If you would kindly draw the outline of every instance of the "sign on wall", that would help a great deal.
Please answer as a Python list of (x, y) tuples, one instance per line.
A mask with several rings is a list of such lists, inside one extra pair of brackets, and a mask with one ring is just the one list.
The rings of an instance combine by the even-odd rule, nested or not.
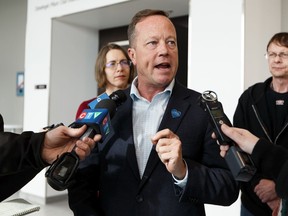
[(24, 72), (17, 72), (16, 77), (16, 95), (19, 96), (24, 96)]

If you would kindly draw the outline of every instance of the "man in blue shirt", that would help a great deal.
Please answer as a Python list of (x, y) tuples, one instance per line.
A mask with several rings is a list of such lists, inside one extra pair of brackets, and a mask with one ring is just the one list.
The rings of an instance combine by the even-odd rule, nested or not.
[(134, 80), (130, 88), (124, 90), (128, 99), (120, 106), (112, 121), (114, 132), (110, 139), (99, 144), (99, 152), (92, 152), (85, 162), (77, 172), (76, 184), (69, 188), (69, 204), (75, 216), (92, 216), (96, 215), (115, 216), (145, 216), (149, 215), (158, 216), (162, 215), (169, 216), (201, 216), (205, 215), (204, 203), (219, 205), (231, 205), (238, 197), (238, 186), (224, 160), (219, 154), (219, 148), (215, 140), (211, 139), (212, 129), (209, 123), (209, 116), (196, 103), (201, 94), (182, 86), (175, 78), (178, 67), (178, 52), (176, 30), (166, 12), (159, 10), (146, 10), (139, 11), (133, 18), (128, 28), (128, 37), (130, 46), (128, 53), (136, 69), (138, 75)]

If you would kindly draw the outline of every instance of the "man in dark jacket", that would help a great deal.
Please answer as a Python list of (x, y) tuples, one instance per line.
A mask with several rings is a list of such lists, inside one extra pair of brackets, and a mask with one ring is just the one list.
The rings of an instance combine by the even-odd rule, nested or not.
[[(245, 128), (258, 137), (262, 137), (268, 140), (273, 144), (282, 146), (288, 149), (288, 62), (288, 32), (282, 32), (274, 35), (268, 43), (266, 56), (272, 77), (261, 83), (258, 83), (250, 87), (243, 93), (239, 99), (238, 105), (235, 112), (233, 122), (235, 127)], [(265, 174), (259, 171), (251, 181), (247, 183), (241, 183), (241, 192), (242, 190), (241, 200), (242, 204), (241, 209), (241, 216), (259, 215), (264, 216), (270, 216), (274, 208), (279, 204), (280, 200), (275, 191), (275, 182), (269, 174)]]
[(17, 134), (8, 132), (4, 132), (4, 124), (2, 116), (0, 114), (0, 150), (1, 154), (0, 159), (0, 201), (2, 201), (20, 189), (39, 173), (42, 169), (52, 163), (60, 155), (65, 152), (70, 152), (76, 144), (75, 151), (81, 160), (91, 153), (90, 152), (95, 145), (95, 142), (99, 141), (102, 135), (95, 135), (94, 140), (87, 137), (80, 141), (79, 138), (86, 130), (86, 125), (78, 129), (70, 128), (64, 126), (60, 126), (47, 132), (36, 133), (30, 132), (24, 132), (21, 134)]
[(204, 204), (229, 205), (237, 200), (239, 191), (238, 185), (224, 160), (219, 154), (219, 148), (215, 140), (211, 138), (212, 130), (207, 113), (197, 104), (200, 93), (182, 86), (175, 78), (178, 67), (178, 51), (176, 29), (165, 11), (147, 9), (140, 11), (133, 17), (128, 29), (128, 35), (130, 47), (128, 51), (130, 57), (137, 70), (138, 76), (134, 79), (130, 88), (125, 90), (127, 100), (120, 106), (112, 120), (112, 125), (114, 132), (110, 139), (99, 144), (99, 162), (101, 168), (97, 167), (97, 154), (88, 157), (85, 161), (86, 165), (80, 167), (77, 173), (77, 183), (68, 189), (69, 195), (69, 204), (75, 216), (94, 216), (99, 215), (116, 216), (205, 216)]

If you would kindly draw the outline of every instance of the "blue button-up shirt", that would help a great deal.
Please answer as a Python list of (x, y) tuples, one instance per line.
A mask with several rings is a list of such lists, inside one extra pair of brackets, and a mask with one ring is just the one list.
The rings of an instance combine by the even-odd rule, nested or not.
[(140, 175), (142, 177), (153, 145), (151, 141), (152, 136), (154, 136), (158, 130), (161, 121), (163, 116), (173, 89), (175, 81), (174, 79), (166, 88), (165, 90), (157, 94), (152, 98), (151, 102), (141, 96), (137, 88), (138, 80), (136, 76), (131, 86), (131, 90), (130, 95), (133, 101), (133, 131), (136, 154)]

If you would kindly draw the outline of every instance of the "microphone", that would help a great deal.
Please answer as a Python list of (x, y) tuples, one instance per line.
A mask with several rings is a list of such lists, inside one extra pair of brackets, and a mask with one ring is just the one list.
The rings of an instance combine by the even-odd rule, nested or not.
[[(102, 138), (101, 139), (102, 141), (108, 136), (111, 131), (111, 125), (110, 118), (113, 118), (114, 114), (116, 113), (117, 107), (121, 105), (127, 99), (125, 93), (121, 90), (117, 90), (108, 97), (110, 99), (104, 98), (107, 96), (103, 95), (98, 100), (96, 99), (90, 103), (95, 106), (93, 109), (87, 109), (83, 110), (76, 121), (69, 125), (69, 127), (78, 128), (84, 125), (88, 126), (87, 130), (84, 133), (80, 138), (81, 139), (87, 136), (93, 138), (97, 134), (101, 134)], [(46, 172), (45, 175), (50, 186), (54, 189), (60, 191), (64, 190), (74, 183), (73, 178), (79, 165), (80, 160), (74, 149), (70, 152), (63, 153), (57, 160), (55, 160)]]
[(102, 100), (106, 99), (110, 99), (110, 98), (107, 93), (103, 92), (105, 93), (103, 93), (98, 96), (96, 96), (98, 97), (87, 105), (92, 109), (94, 109), (98, 103)]
[(103, 99), (105, 100), (102, 100), (96, 105), (95, 109), (84, 109), (76, 121), (72, 123), (72, 124), (68, 126), (74, 128), (78, 128), (83, 125), (87, 125), (88, 127), (84, 133), (80, 138), (81, 139), (85, 138), (83, 137), (88, 137), (92, 138), (97, 134), (101, 134), (102, 138), (101, 137), (102, 142), (107, 136), (111, 130), (111, 126), (110, 119), (115, 113), (116, 109), (116, 105), (112, 100), (108, 99)]
[[(113, 92), (108, 96), (107, 92), (106, 94), (105, 92), (100, 95), (94, 100), (87, 105), (92, 109), (96, 108), (97, 105), (101, 100), (110, 99), (115, 102), (116, 106), (117, 107), (121, 105), (126, 99), (126, 97), (125, 93), (121, 90), (118, 90)], [(110, 107), (112, 105), (106, 105)]]
[(74, 128), (78, 128), (87, 124), (88, 128), (85, 132), (80, 138), (88, 137), (93, 138), (97, 134), (101, 134), (102, 138), (101, 137), (102, 142), (107, 136), (111, 130), (111, 125), (110, 120), (115, 114), (118, 106), (127, 100), (125, 93), (121, 90), (116, 90), (118, 91), (112, 92), (109, 96), (105, 93), (102, 94), (94, 100), (88, 104), (91, 109), (86, 109), (82, 111), (77, 120), (73, 123), (68, 126)]
[(220, 145), (229, 145), (230, 147), (225, 157), (225, 160), (229, 168), (235, 179), (235, 180), (240, 181), (246, 182), (250, 181), (256, 172), (256, 169), (252, 160), (248, 154), (243, 151), (228, 137), (223, 133), (220, 126), (224, 123), (232, 127), (231, 123), (224, 112), (222, 104), (218, 99), (217, 95), (214, 91), (208, 90), (204, 91), (198, 99), (198, 104), (204, 111), (208, 113), (211, 125), (216, 135), (218, 141)]

